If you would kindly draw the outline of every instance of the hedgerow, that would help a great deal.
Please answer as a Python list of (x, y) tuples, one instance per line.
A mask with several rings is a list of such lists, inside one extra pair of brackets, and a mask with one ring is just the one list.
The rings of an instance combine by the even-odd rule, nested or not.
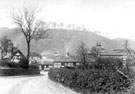
[(75, 90), (83, 93), (84, 94), (91, 94), (96, 92), (97, 93), (106, 94), (104, 93), (111, 94), (110, 92), (116, 92), (113, 94), (115, 94), (118, 92), (126, 92), (127, 89), (130, 88), (131, 84), (132, 84), (132, 80), (134, 77), (133, 73), (131, 70), (127, 70), (127, 68), (123, 66), (122, 61), (118, 59), (114, 58), (108, 58), (106, 59), (101, 59), (94, 62), (93, 61), (91, 65), (90, 63), (91, 68), (84, 70), (78, 69), (80, 68), (75, 69), (59, 68), (61, 69), (54, 68), (50, 70), (48, 74), (50, 79), (54, 81), (58, 82)]

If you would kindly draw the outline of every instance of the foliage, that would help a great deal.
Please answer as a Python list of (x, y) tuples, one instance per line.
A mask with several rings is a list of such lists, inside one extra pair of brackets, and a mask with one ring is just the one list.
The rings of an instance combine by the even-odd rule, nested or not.
[(80, 63), (82, 67), (80, 68), (84, 69), (82, 70), (87, 69), (88, 63), (89, 62), (88, 57), (88, 52), (89, 50), (84, 43), (84, 42), (81, 41), (77, 49), (77, 53), (76, 51), (78, 59), (78, 60)]
[[(0, 62), (0, 66), (4, 67), (15, 68), (19, 68), (28, 69), (27, 65), (25, 65), (29, 63), (28, 62), (27, 58), (22, 58), (20, 62), (20, 63), (11, 62), (6, 60), (1, 60)], [(29, 67), (29, 69), (39, 69), (39, 66), (36, 64), (30, 64)]]
[(8, 67), (13, 68), (19, 68), (20, 66), (20, 64), (18, 63), (12, 62), (5, 60), (1, 60), (0, 62), (0, 66)]
[(12, 40), (10, 40), (7, 36), (3, 36), (1, 39), (0, 44), (1, 42), (1, 48), (2, 50), (7, 52), (12, 49), (12, 45), (13, 46)]
[(91, 65), (96, 69), (103, 70), (111, 70), (116, 71), (118, 69), (122, 69), (124, 67), (123, 64), (122, 60), (118, 58), (115, 58), (111, 57), (109, 58), (99, 58), (95, 61), (97, 62), (93, 62), (95, 63)]
[(11, 39), (10, 40), (7, 36), (3, 36), (0, 41), (0, 45), (1, 53), (1, 59), (3, 59), (3, 57), (7, 55), (7, 52), (12, 52), (12, 51), (14, 47), (13, 48), (13, 43)]
[(100, 53), (101, 49), (101, 45), (100, 44), (96, 44), (98, 45), (92, 47), (91, 50), (91, 54), (93, 54), (96, 58)]
[(23, 69), (28, 69), (29, 67), (29, 60), (28, 59), (24, 57), (25, 58), (21, 58), (20, 61), (20, 67), (25, 68)]
[(40, 70), (31, 68), (29, 69), (15, 68), (1, 68), (0, 71), (0, 76), (11, 76), (24, 75), (39, 75), (40, 74)]
[(29, 69), (39, 69), (39, 66), (36, 64), (30, 64), (29, 67)]
[(120, 59), (116, 58), (105, 58), (101, 59), (101, 58), (91, 64), (92, 67), (88, 69), (83, 70), (77, 69), (69, 69), (65, 68), (55, 69), (51, 69), (49, 73), (49, 78), (54, 81), (62, 83), (62, 84), (67, 86), (73, 89), (78, 91), (83, 92), (83, 94), (99, 93), (103, 94), (107, 93), (107, 94), (113, 91), (114, 93), (115, 94), (118, 92), (125, 91), (130, 87), (132, 83), (132, 78), (133, 80), (134, 76), (130, 74), (134, 74), (133, 71), (129, 70), (123, 66), (122, 62)]

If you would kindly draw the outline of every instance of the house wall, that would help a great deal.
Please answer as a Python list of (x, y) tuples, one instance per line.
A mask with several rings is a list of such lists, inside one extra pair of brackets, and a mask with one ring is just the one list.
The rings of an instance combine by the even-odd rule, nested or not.
[(52, 67), (57, 68), (59, 68), (67, 66), (72, 67), (76, 65), (76, 63), (70, 62), (54, 62), (54, 66)]

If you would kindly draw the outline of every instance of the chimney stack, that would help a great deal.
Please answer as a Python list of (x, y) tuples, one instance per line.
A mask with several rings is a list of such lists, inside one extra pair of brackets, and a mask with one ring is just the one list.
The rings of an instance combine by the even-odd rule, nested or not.
[(66, 57), (69, 57), (70, 55), (68, 51), (66, 54)]

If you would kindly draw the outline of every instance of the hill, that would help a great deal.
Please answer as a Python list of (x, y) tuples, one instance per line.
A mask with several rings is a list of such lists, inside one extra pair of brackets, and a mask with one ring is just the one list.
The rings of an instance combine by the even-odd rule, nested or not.
[[(98, 35), (92, 32), (88, 31), (79, 31), (63, 29), (50, 29), (49, 31), (50, 37), (51, 38), (37, 41), (32, 41), (31, 46), (32, 51), (35, 52), (41, 53), (45, 51), (48, 52), (54, 53), (56, 52), (61, 54), (65, 54), (66, 52), (75, 53), (76, 50), (78, 45), (79, 45), (80, 41), (83, 41), (89, 48), (97, 44), (97, 43), (101, 43), (104, 48), (107, 49), (119, 49), (123, 48), (123, 46), (125, 42), (126, 39), (122, 39), (118, 38), (119, 39), (111, 39), (101, 36)], [(18, 47), (25, 53), (26, 53), (26, 44), (24, 36), (23, 37), (22, 33), (18, 32), (14, 29), (0, 28), (0, 34), (2, 33), (3, 35), (1, 36), (5, 35), (9, 36)], [(129, 39), (130, 46), (133, 48), (135, 48), (135, 42), (130, 40)], [(7, 31), (6, 32), (6, 33), (3, 32)]]
[(125, 43), (126, 43), (126, 40), (128, 40), (128, 46), (132, 48), (133, 49), (135, 49), (135, 41), (130, 40), (122, 38), (117, 38), (112, 40), (116, 43), (118, 44), (116, 45), (120, 45), (122, 46), (118, 48), (123, 48)]

